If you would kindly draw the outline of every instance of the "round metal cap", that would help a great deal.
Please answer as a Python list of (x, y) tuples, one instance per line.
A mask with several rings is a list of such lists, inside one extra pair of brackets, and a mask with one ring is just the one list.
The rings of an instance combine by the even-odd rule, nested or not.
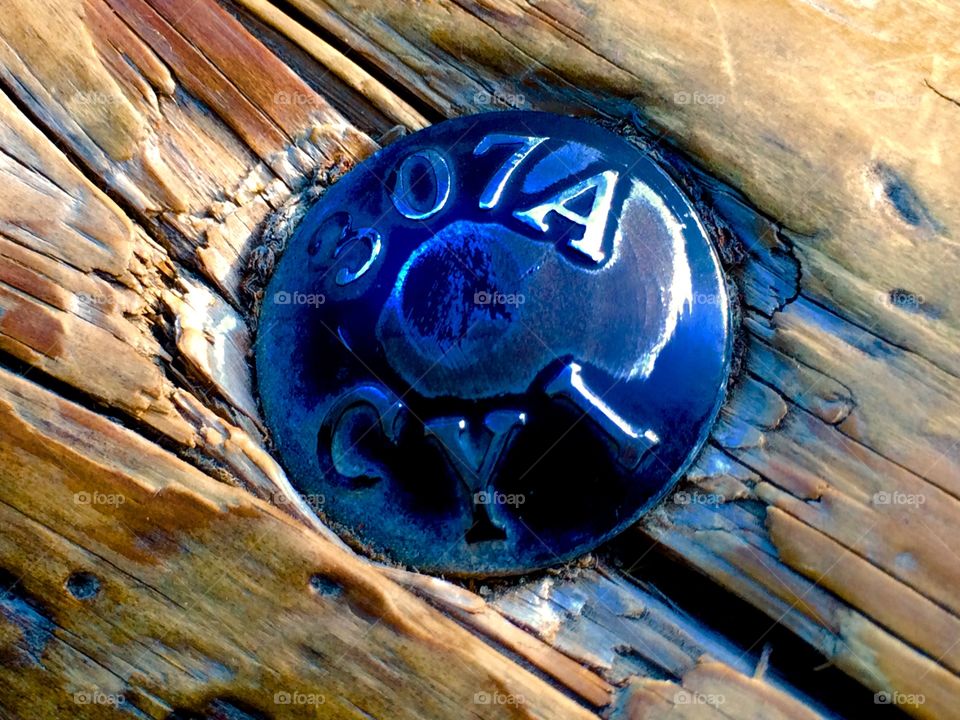
[(503, 111), (445, 121), (386, 147), (345, 175), (311, 207), (277, 266), (263, 300), (256, 349), (258, 381), (266, 418), (291, 481), (333, 528), (368, 551), (426, 571), (456, 575), (513, 574), (570, 560), (627, 527), (668, 490), (701, 447), (721, 403), (730, 365), (731, 329), (725, 284), (716, 254), (693, 208), (678, 187), (651, 159), (614, 134), (587, 122), (543, 113)]

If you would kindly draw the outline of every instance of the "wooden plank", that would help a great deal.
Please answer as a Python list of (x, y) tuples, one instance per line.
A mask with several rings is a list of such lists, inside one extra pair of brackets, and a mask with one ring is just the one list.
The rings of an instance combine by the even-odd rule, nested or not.
[[(285, 102), (303, 90), (286, 70), (264, 78), (238, 63), (227, 46), (251, 47), (267, 70), (278, 62), (214, 4), (193, 5), (200, 24), (185, 23), (177, 3), (119, 2), (39, 7), (35, 17), (18, 5), (3, 32), (6, 94), (0, 93), (6, 196), (0, 210), (4, 310), (0, 327), (3, 353), (20, 361), (24, 376), (69, 393), (90, 406), (87, 410), (0, 369), (4, 482), (0, 490), (2, 585), (0, 651), (7, 660), (0, 709), (18, 716), (166, 716), (172, 711), (210, 714), (300, 716), (317, 711), (317, 705), (276, 705), (277, 692), (319, 703), (329, 717), (588, 716), (587, 711), (379, 578), (385, 574), (422, 589), (428, 578), (362, 564), (309, 515), (268, 453), (250, 384), (248, 315), (235, 307), (246, 256), (268, 214), (278, 209), (267, 242), (280, 242), (301, 200), (289, 190), (303, 184), (303, 199), (316, 196), (310, 177), (331, 157), (343, 157), (374, 144), (351, 130), (310, 138), (325, 150), (300, 147), (325, 102), (313, 93), (288, 113)], [(615, 691), (609, 682), (490, 608), (446, 608), (466, 626), (528, 662), (588, 706), (608, 706)], [(299, 528), (241, 492), (208, 481), (200, 470), (279, 504), (313, 530)], [(381, 109), (419, 125), (423, 121), (384, 89), (370, 94)], [(196, 464), (197, 470), (132, 432), (90, 411), (102, 408)], [(307, 37), (297, 36), (316, 57), (334, 63), (348, 81), (356, 68)], [(111, 146), (97, 130), (128, 122), (127, 146)], [(73, 56), (55, 57), (53, 30), (69, 27)], [(92, 598), (78, 599), (67, 590), (78, 577), (100, 586)], [(80, 170), (38, 130), (27, 112), (83, 165)], [(432, 578), (431, 586), (444, 597), (470, 594)], [(83, 175), (85, 170), (120, 199), (121, 208)], [(61, 77), (84, 90), (72, 96), (52, 79)], [(336, 579), (310, 579), (326, 565), (335, 566)], [(242, 188), (224, 201), (220, 184)], [(357, 89), (367, 93), (373, 80), (361, 77)], [(197, 225), (198, 215), (210, 215), (215, 222)], [(208, 259), (229, 245), (220, 263)]]
[[(16, 717), (166, 717), (171, 710), (205, 712), (216, 702), (275, 716), (349, 718), (498, 717), (587, 718), (595, 715), (409, 595), (361, 560), (246, 493), (216, 481), (137, 435), (4, 370), (0, 370), (0, 463), (5, 473), (0, 488), (0, 562), (7, 583), (0, 598), (1, 708)], [(71, 594), (75, 573), (88, 573), (87, 593)], [(510, 702), (483, 702), (496, 693)]]
[[(236, 86), (180, 35), (154, 11), (141, 13), (129, 26), (104, 2), (36, 5), (9, 4), (1, 32), (0, 66), (11, 96), (1, 93), (3, 169), (10, 192), (3, 197), (3, 268), (1, 341), (6, 352), (175, 446), (221, 478), (272, 499), (332, 538), (290, 489), (281, 467), (269, 456), (253, 392), (248, 355), (251, 339), (246, 317), (236, 309), (240, 279), (265, 219), (288, 198), (296, 206), (289, 185), (304, 184), (320, 170), (375, 147), (212, 2), (182, 8), (234, 33), (231, 40), (261, 57), (264, 68), (276, 70), (257, 96), (271, 111), (251, 107), (245, 95), (258, 80), (246, 75)], [(96, 187), (32, 123), (24, 111), (31, 112), (76, 159), (135, 214), (133, 219)], [(71, 54), (57, 53), (62, 29), (70, 41)], [(200, 100), (210, 101), (227, 120), (201, 109)], [(134, 82), (128, 61), (139, 64), (140, 82)], [(168, 189), (179, 183), (183, 193), (162, 192), (155, 179)], [(232, 69), (221, 45), (217, 58)], [(136, 24), (153, 45), (130, 30)], [(104, 127), (116, 128), (115, 134), (96, 135)], [(282, 133), (303, 134), (297, 144)], [(129, 124), (128, 145), (119, 146)], [(206, 44), (223, 42), (215, 33)]]
[(250, 14), (266, 23), (305, 51), (315, 60), (371, 104), (378, 108), (396, 123), (410, 130), (422, 129), (429, 124), (422, 114), (396, 95), (382, 82), (289, 15), (265, 0), (237, 0)]
[[(639, 8), (628, 0), (579, 0), (575, 3), (510, 0), (428, 0), (414, 4), (343, 0), (292, 0), (292, 5), (446, 116), (507, 105), (626, 116), (636, 111), (715, 175), (742, 189), (763, 212), (785, 224), (816, 276), (807, 286), (879, 335), (919, 353), (954, 374), (959, 374), (957, 302), (949, 276), (940, 270), (960, 259), (951, 236), (960, 214), (952, 194), (960, 169), (943, 160), (960, 120), (957, 53), (954, 33), (958, 9), (920, 0), (874, 3), (713, 0), (654, 1)], [(890, 253), (909, 251), (909, 262), (890, 263)], [(890, 290), (906, 289), (904, 301), (889, 302)]]
[[(958, 599), (953, 557), (942, 540), (955, 534), (960, 456), (960, 403), (957, 307), (949, 268), (958, 262), (954, 236), (960, 217), (950, 194), (957, 170), (941, 160), (960, 119), (953, 101), (957, 56), (946, 18), (925, 2), (906, 2), (880, 7), (839, 3), (654, 3), (640, 12), (627, 2), (529, 3), (495, 0), (476, 3), (434, 0), (412, 6), (349, 0), (293, 0), (297, 9), (374, 65), (390, 73), (437, 111), (449, 116), (506, 104), (638, 118), (655, 149), (668, 142), (688, 153), (702, 168), (744, 190), (749, 202), (679, 163), (681, 175), (696, 175), (700, 194), (740, 242), (746, 261), (736, 273), (744, 290), (747, 379), (734, 388), (714, 440), (718, 454), (705, 455), (683, 497), (696, 493), (694, 503), (674, 504), (643, 524), (644, 533), (791, 627), (871, 688), (928, 695), (928, 705), (904, 708), (922, 717), (953, 716), (947, 700), (958, 680), (942, 652), (960, 637), (918, 637), (915, 615), (881, 612), (866, 594), (847, 588), (840, 602), (817, 586), (822, 579), (806, 568), (808, 525), (882, 574), (885, 591), (905, 598), (919, 592), (924, 622), (954, 624)], [(704, 509), (701, 498), (712, 495), (717, 508)], [(789, 33), (766, 33), (768, 27), (789, 27)], [(898, 502), (923, 497), (925, 505)], [(837, 612), (852, 620), (836, 625)], [(833, 590), (847, 579), (833, 577)]]
[[(175, 257), (210, 280), (235, 304), (239, 299), (239, 274), (256, 239), (256, 226), (310, 177), (368, 154), (375, 146), (216, 3), (181, 0), (150, 5), (140, 0), (102, 0), (26, 3), (6, 0), (1, 7), (6, 22), (0, 28), (0, 72), (10, 92), (97, 177), (124, 202)], [(50, 51), (57, 47), (71, 47), (70, 53)]]
[(807, 708), (786, 697), (778, 695), (760, 680), (739, 674), (721, 663), (703, 662), (686, 674), (680, 683), (644, 678), (634, 680), (624, 698), (624, 703), (612, 717), (622, 717), (634, 720), (651, 720), (655, 718), (719, 720), (726, 718), (765, 720), (812, 720), (818, 716)]
[[(200, 452), (224, 479), (249, 488), (262, 497), (288, 497), (286, 477), (265, 450), (246, 357), (251, 342), (244, 321), (226, 301), (186, 271), (69, 162), (0, 91), (0, 159), (6, 192), (0, 204), (0, 348), (38, 374), (42, 373), (75, 389), (90, 401), (124, 415), (133, 424), (176, 444), (183, 452)], [(298, 502), (286, 502), (287, 510), (309, 522), (309, 514)], [(174, 362), (193, 374), (190, 380), (174, 370)]]
[[(318, 60), (388, 117), (418, 128), (425, 113), (454, 114), (509, 105), (625, 117), (640, 110), (655, 152), (671, 140), (705, 169), (745, 190), (748, 201), (677, 160), (674, 168), (703, 202), (712, 205), (744, 261), (737, 269), (748, 337), (744, 380), (735, 387), (712, 444), (675, 498), (641, 525), (641, 532), (783, 623), (871, 688), (923, 695), (927, 702), (904, 708), (920, 717), (954, 717), (950, 698), (958, 694), (954, 643), (958, 583), (948, 552), (957, 517), (958, 422), (956, 301), (940, 268), (956, 261), (952, 167), (940, 159), (957, 123), (950, 84), (955, 57), (945, 20), (923, 13), (923, 3), (900, 3), (898, 24), (884, 24), (893, 10), (827, 3), (687, 3), (650, 6), (656, 22), (623, 2), (536, 3), (428, 1), (412, 6), (348, 0), (294, 0), (300, 20), (261, 0), (243, 0), (240, 5)], [(215, 2), (112, 0), (26, 3), (2, 0), (0, 31), (0, 161), (12, 193), (0, 199), (0, 350), (33, 377), (109, 412), (188, 458), (206, 472), (276, 502), (309, 524), (310, 513), (292, 500), (283, 472), (268, 454), (247, 367), (251, 297), (244, 290), (248, 261), (265, 274), (303, 203), (376, 145)], [(599, 701), (605, 682), (560, 661), (557, 651), (586, 663), (601, 635), (523, 637), (489, 613), (448, 610), (465, 624), (516, 653), (580, 696)], [(710, 707), (665, 707), (693, 671), (675, 645), (646, 633), (662, 662), (682, 663), (668, 686), (644, 681), (635, 694), (638, 712), (709, 713)], [(82, 665), (106, 677), (112, 672), (59, 645), (55, 678), (72, 678)], [(304, 17), (359, 53), (367, 72), (309, 29)], [(416, 110), (390, 90), (400, 85), (423, 105)], [(741, 711), (767, 707), (764, 686)], [(77, 170), (33, 125), (37, 124), (79, 164)], [(787, 36), (754, 29), (778, 24), (792, 28)], [(899, 600), (878, 603), (880, 591)]]
[[(6, 95), (0, 94), (0, 148), (5, 191), (1, 200), (0, 242), (4, 260), (0, 276), (0, 336), (3, 349), (18, 359), (61, 380), (83, 388), (91, 396), (141, 419), (144, 423), (182, 442), (190, 442), (191, 431), (180, 421), (171, 398), (172, 389), (151, 357), (165, 357), (165, 351), (148, 333), (144, 324), (128, 321), (128, 317), (146, 314), (149, 299), (140, 293), (145, 273), (152, 271), (154, 284), (161, 287), (166, 255), (133, 226), (118, 208), (67, 162), (60, 152), (16, 109)], [(109, 371), (90, 374), (103, 358), (109, 358)]]
[[(678, 716), (777, 717), (804, 720), (831, 716), (766, 668), (765, 656), (755, 657), (622, 577), (610, 568), (586, 559), (563, 574), (552, 575), (487, 593), (491, 601), (438, 579), (404, 571), (386, 569), (387, 575), (417, 592), (468, 626), (528, 660), (594, 704), (606, 693), (610, 718)], [(649, 706), (644, 698), (655, 688), (658, 701)], [(622, 688), (609, 703), (610, 686)], [(704, 675), (716, 681), (707, 686)], [(552, 656), (560, 653), (565, 663)]]

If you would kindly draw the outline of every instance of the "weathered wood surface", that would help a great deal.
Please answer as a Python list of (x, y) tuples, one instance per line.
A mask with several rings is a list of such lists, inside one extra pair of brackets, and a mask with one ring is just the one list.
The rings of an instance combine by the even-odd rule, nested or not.
[[(3, 370), (0, 400), (4, 431), (0, 451), (6, 479), (0, 489), (0, 556), (6, 579), (3, 600), (3, 687), (0, 704), (18, 717), (166, 717), (173, 711), (208, 711), (216, 703), (306, 717), (459, 717), (479, 692), (518, 698), (534, 717), (596, 717), (376, 573), (367, 564), (246, 493), (219, 483), (138, 435)], [(85, 572), (99, 579), (99, 590), (90, 597), (70, 595), (70, 578)], [(500, 707), (491, 707), (489, 717), (506, 716)]]
[(926, 704), (906, 709), (926, 717), (956, 716), (959, 693), (956, 656), (960, 643), (956, 538), (960, 424), (956, 231), (960, 218), (955, 192), (960, 169), (947, 158), (959, 126), (955, 8), (925, 3), (681, 2), (431, 2), (383, 5), (354, 0), (294, 0), (295, 7), (377, 66), (386, 69), (439, 113), (454, 114), (489, 108), (490, 99), (526, 107), (596, 111), (615, 117), (638, 111), (661, 140), (679, 146), (712, 174), (738, 187), (777, 225), (762, 222), (727, 198), (720, 208), (751, 242), (741, 276), (749, 338), (745, 377), (733, 393), (710, 452), (703, 457), (690, 503), (667, 505), (644, 525), (642, 531), (790, 627), (871, 688), (925, 694)]
[[(453, 585), (354, 559), (295, 498), (269, 449), (252, 386), (248, 356), (256, 291), (304, 201), (377, 146), (375, 140), (397, 122), (413, 130), (436, 118), (508, 105), (639, 119), (657, 152), (675, 145), (706, 171), (743, 191), (749, 201), (700, 174), (690, 188), (714, 205), (744, 258), (732, 271), (743, 291), (745, 366), (710, 445), (676, 496), (640, 525), (638, 532), (784, 624), (869, 688), (924, 696), (903, 709), (920, 717), (958, 717), (960, 636), (956, 535), (960, 428), (956, 280), (957, 166), (948, 159), (960, 112), (951, 9), (922, 3), (646, 3), (383, 2), (293, 0), (299, 15), (262, 0), (242, 0), (226, 9), (208, 0), (1, 0), (0, 10), (0, 316), (2, 488), (1, 566), (8, 586), (0, 604), (1, 711), (16, 717), (167, 715), (171, 711), (316, 716), (316, 707), (276, 705), (274, 692), (322, 693), (330, 717), (590, 716), (671, 717), (809, 717), (815, 711), (782, 682), (754, 672), (760, 647), (732, 649), (695, 622), (684, 633), (614, 571), (581, 573), (574, 596), (603, 598), (600, 611), (621, 619), (605, 632), (569, 608), (548, 618), (525, 607), (548, 608), (556, 593), (536, 581), (486, 600)], [(382, 574), (407, 586), (508, 654), (500, 655), (411, 597)], [(101, 593), (81, 603), (63, 585), (77, 570), (100, 577)], [(96, 689), (130, 702), (77, 706), (73, 694)], [(474, 704), (482, 691), (524, 697), (522, 704)], [(127, 498), (123, 504), (74, 502), (76, 493)], [(332, 566), (339, 586), (318, 580), (320, 599), (308, 579)], [(228, 484), (286, 509), (297, 524)], [(723, 706), (688, 700), (713, 693), (728, 700)]]

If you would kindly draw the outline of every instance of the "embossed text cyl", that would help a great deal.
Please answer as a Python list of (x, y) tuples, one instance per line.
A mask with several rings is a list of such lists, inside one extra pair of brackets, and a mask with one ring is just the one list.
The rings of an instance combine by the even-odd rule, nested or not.
[(633, 522), (669, 489), (699, 450), (722, 401), (730, 360), (730, 321), (725, 282), (714, 250), (688, 199), (655, 163), (623, 139), (588, 122), (543, 113), (509, 112), (478, 115), (441, 123), (388, 146), (348, 173), (316, 202), (290, 242), (264, 297), (256, 349), (258, 380), (266, 416), (285, 467), (299, 492), (325, 501), (315, 509), (346, 539), (366, 551), (426, 571), (463, 575), (513, 574), (566, 561), (606, 540)]

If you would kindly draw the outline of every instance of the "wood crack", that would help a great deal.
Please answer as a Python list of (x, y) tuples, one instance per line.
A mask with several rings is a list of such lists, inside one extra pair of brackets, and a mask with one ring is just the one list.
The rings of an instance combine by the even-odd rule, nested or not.
[(939, 97), (959, 107), (960, 107), (960, 100), (954, 98), (943, 93), (930, 83), (928, 79), (924, 78), (924, 84)]

